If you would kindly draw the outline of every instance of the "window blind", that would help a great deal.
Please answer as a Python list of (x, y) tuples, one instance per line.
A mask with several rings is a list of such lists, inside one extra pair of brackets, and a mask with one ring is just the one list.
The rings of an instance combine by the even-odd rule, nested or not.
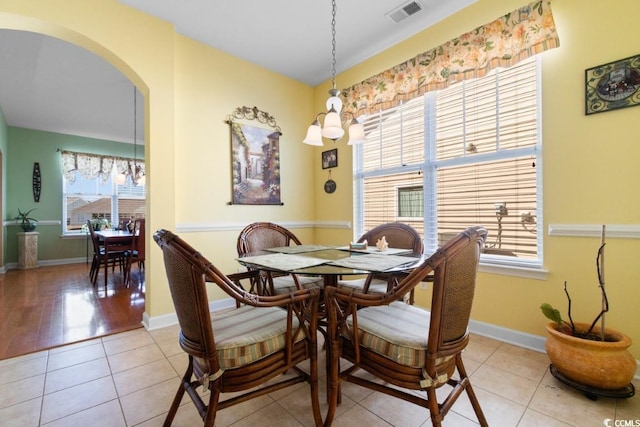
[[(540, 184), (539, 99), (538, 59), (527, 60), (507, 69), (497, 69), (481, 79), (463, 81), (438, 92), (432, 92), (389, 109), (376, 112), (363, 120), (368, 143), (356, 147), (354, 158), (355, 213), (356, 237), (376, 225), (390, 221), (402, 221), (410, 224), (425, 236), (426, 250), (431, 250), (470, 225), (481, 224), (490, 232), (484, 251), (508, 263), (510, 257), (541, 264), (541, 237), (537, 225), (540, 219), (540, 204), (542, 193)], [(421, 198), (425, 201), (423, 209), (417, 211), (412, 204)], [(415, 189), (422, 187), (423, 195), (416, 194)], [(416, 213), (425, 212), (422, 217), (412, 216)]]

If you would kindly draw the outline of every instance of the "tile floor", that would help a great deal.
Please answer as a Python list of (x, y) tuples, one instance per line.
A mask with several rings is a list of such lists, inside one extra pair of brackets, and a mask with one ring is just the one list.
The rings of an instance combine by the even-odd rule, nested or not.
[[(66, 426), (160, 426), (179, 383), (179, 377), (186, 365), (186, 357), (179, 347), (176, 338), (177, 326), (149, 332), (141, 329), (0, 361), (0, 426)], [(600, 398), (593, 402), (581, 393), (562, 385), (548, 373), (548, 360), (546, 355), (483, 337), (474, 335), (464, 356), (466, 365), (490, 426), (596, 427), (606, 425), (604, 419), (625, 420), (615, 426), (640, 426), (640, 395), (625, 399)], [(342, 402), (333, 426), (431, 426), (427, 411), (414, 405), (346, 383)], [(305, 383), (290, 388), (220, 411), (217, 418), (216, 426), (312, 426)], [(461, 427), (478, 425), (466, 396), (462, 396), (445, 419), (444, 426)], [(195, 426), (202, 424), (190, 400), (186, 396), (173, 426)], [(320, 351), (321, 404), (324, 400), (324, 354)], [(323, 415), (327, 407), (322, 404)]]

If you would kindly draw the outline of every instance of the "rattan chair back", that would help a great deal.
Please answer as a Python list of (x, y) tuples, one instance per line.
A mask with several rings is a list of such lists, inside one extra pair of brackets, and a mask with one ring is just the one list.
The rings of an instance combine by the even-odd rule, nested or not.
[[(311, 401), (315, 424), (322, 424), (318, 399), (317, 344), (318, 289), (301, 290), (285, 295), (267, 297), (251, 294), (242, 288), (239, 281), (256, 279), (258, 271), (225, 275), (190, 245), (169, 230), (158, 230), (153, 238), (162, 250), (169, 287), (180, 327), (179, 344), (189, 356), (189, 363), (165, 421), (164, 426), (171, 425), (186, 391), (189, 395), (207, 427), (215, 426), (216, 411), (306, 380), (311, 386)], [(237, 311), (226, 312), (211, 318), (206, 283), (213, 283), (237, 302)], [(266, 334), (258, 336), (258, 329), (276, 327), (276, 336), (283, 336), (282, 341), (273, 342), (273, 335), (268, 335), (268, 345), (260, 345)], [(222, 349), (216, 341), (216, 321), (218, 317), (224, 318), (219, 325), (225, 328), (223, 335), (228, 347)], [(260, 355), (252, 359), (254, 351), (238, 346), (238, 342), (258, 343)], [(210, 392), (208, 405), (196, 390), (200, 385)], [(272, 321), (264, 324), (251, 319), (262, 319), (257, 312), (268, 313)], [(233, 397), (220, 401), (221, 393), (236, 393)], [(298, 364), (305, 361), (309, 363), (306, 371), (298, 368)], [(246, 322), (250, 327), (242, 327)]]

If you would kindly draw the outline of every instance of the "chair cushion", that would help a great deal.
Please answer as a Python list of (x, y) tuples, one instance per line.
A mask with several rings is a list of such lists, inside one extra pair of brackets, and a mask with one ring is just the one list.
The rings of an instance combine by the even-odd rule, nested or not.
[[(273, 282), (274, 288), (276, 294), (287, 294), (296, 291), (297, 289), (296, 285), (292, 276), (278, 276), (273, 278)], [(306, 276), (302, 276), (298, 275), (298, 280), (300, 284), (303, 289), (320, 288), (323, 286), (323, 277)]]
[[(367, 293), (372, 294), (384, 294), (387, 292), (388, 284), (387, 280), (377, 279), (373, 279), (371, 282)], [(342, 280), (338, 281), (337, 287), (343, 287), (353, 289), (362, 292), (366, 279), (367, 278), (358, 279)]]
[[(357, 311), (360, 344), (367, 348), (400, 364), (417, 368), (424, 367), (426, 356), (427, 342), (430, 319), (430, 312), (420, 308), (400, 302), (394, 302), (386, 306), (366, 307)], [(352, 328), (352, 317), (346, 320)]]
[[(277, 307), (268, 307), (258, 308), (250, 306), (244, 306), (212, 317), (214, 337), (219, 358), (219, 362), (222, 369), (231, 369), (249, 364), (285, 348), (285, 341), (287, 312)], [(296, 343), (305, 338), (301, 330), (295, 338)], [(293, 330), (295, 331), (299, 324), (297, 319), (294, 315), (293, 322)]]

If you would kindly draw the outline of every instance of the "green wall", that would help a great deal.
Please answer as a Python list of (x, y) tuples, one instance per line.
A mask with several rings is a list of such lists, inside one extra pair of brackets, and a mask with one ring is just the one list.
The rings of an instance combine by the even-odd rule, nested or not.
[[(0, 170), (2, 171), (1, 182), (1, 191), (0, 212), (1, 218), (5, 218), (6, 202), (6, 185), (7, 181), (6, 176), (7, 171), (6, 168), (7, 160), (6, 156), (7, 148), (7, 128), (5, 116), (1, 108), (0, 109), (0, 153), (2, 153), (2, 164)], [(0, 249), (0, 269), (2, 269), (5, 263), (4, 260), (4, 249), (6, 246), (6, 233), (3, 226), (0, 236), (0, 244), (2, 245)]]
[[(98, 154), (107, 154), (125, 157), (134, 157), (134, 145), (126, 143), (5, 126), (7, 130), (7, 148), (4, 152), (5, 165), (5, 193), (6, 199), (4, 217), (8, 222), (5, 231), (6, 238), (4, 264), (17, 262), (17, 232), (21, 231), (20, 227), (12, 222), (19, 209), (23, 211), (35, 208), (31, 215), (39, 221), (38, 261), (43, 262), (58, 262), (71, 259), (85, 259), (87, 251), (87, 242), (85, 238), (62, 238), (62, 171), (60, 154), (57, 149)], [(32, 188), (32, 172), (35, 161), (40, 164), (42, 183), (40, 202), (34, 202)], [(138, 145), (138, 154), (143, 149)]]

